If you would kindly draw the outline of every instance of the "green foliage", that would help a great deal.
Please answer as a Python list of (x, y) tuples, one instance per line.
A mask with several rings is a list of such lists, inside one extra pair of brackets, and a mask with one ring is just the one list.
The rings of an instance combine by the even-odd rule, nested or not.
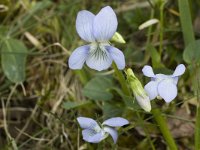
[(155, 49), (156, 48), (151, 45), (149, 45), (148, 48), (149, 52), (150, 51), (152, 62), (152, 66), (155, 68), (164, 68), (164, 66), (161, 61), (161, 57), (157, 50)]
[(1, 39), (6, 36), (6, 35), (8, 31), (8, 27), (6, 26), (0, 25), (0, 37)]
[(181, 24), (183, 33), (184, 41), (186, 46), (190, 43), (194, 41), (195, 40), (194, 35), (194, 33), (192, 23), (191, 15), (190, 11), (191, 13), (190, 9), (189, 0), (178, 0), (180, 15)]
[(82, 101), (80, 102), (67, 102), (63, 103), (63, 108), (67, 110), (74, 109), (75, 108), (79, 108), (79, 107), (87, 105), (87, 106), (92, 102), (88, 101)]
[(142, 109), (140, 107), (132, 96), (130, 94), (129, 96), (124, 94), (120, 88), (113, 88), (112, 90), (116, 91), (117, 93), (122, 99), (126, 107), (127, 108), (133, 110), (137, 110)]
[(200, 40), (195, 40), (197, 41), (194, 41), (188, 44), (188, 47), (187, 45), (184, 51), (183, 56), (184, 61), (188, 63), (189, 64), (196, 63), (200, 63)]
[(124, 108), (123, 105), (120, 105), (116, 103), (111, 102), (113, 103), (111, 103), (105, 102), (105, 103), (102, 108), (104, 114), (104, 118), (106, 119), (117, 116), (122, 116), (123, 112), (124, 112)]
[(40, 1), (36, 3), (33, 3), (33, 8), (32, 6), (29, 12), (31, 15), (32, 15), (36, 13), (40, 13), (38, 12), (41, 11), (47, 8), (52, 4), (51, 0), (42, 0), (44, 1)]
[(1, 51), (1, 60), (2, 68), (7, 78), (11, 81), (15, 83), (19, 83), (24, 81), (25, 79), (26, 62), (27, 54), (27, 49), (25, 45), (20, 41), (15, 39), (9, 38), (10, 39), (5, 39), (2, 44)]
[(85, 96), (93, 100), (111, 100), (113, 96), (108, 90), (112, 87), (113, 87), (113, 83), (111, 79), (107, 77), (104, 77), (98, 76), (94, 78), (89, 81), (85, 86), (83, 90), (83, 92), (84, 96)]
[[(130, 87), (123, 86), (127, 84), (123, 77), (125, 76), (124, 72), (113, 73), (112, 68), (100, 73), (86, 67), (81, 70), (71, 70), (66, 63), (72, 51), (79, 46), (86, 44), (77, 34), (75, 25), (77, 13), (81, 10), (87, 10), (91, 11), (95, 14), (103, 7), (109, 5), (115, 10), (118, 20), (118, 27), (117, 32), (120, 33), (125, 40), (127, 44), (122, 44), (115, 42), (110, 42), (124, 52), (126, 60), (126, 67), (132, 68), (144, 86), (146, 82), (141, 70), (144, 65), (152, 65), (154, 69), (155, 73), (161, 73), (172, 74), (171, 70), (180, 63), (189, 63), (192, 69), (190, 71), (188, 64), (186, 72), (179, 80), (178, 87), (178, 95), (175, 101), (167, 105), (161, 100), (151, 101), (157, 103), (163, 114), (167, 120), (173, 135), (183, 130), (181, 124), (180, 129), (172, 126), (181, 120), (188, 120), (190, 125), (194, 125), (194, 112), (193, 108), (197, 105), (195, 98), (197, 94), (191, 93), (196, 90), (193, 85), (197, 84), (196, 69), (200, 66), (194, 66), (193, 63), (200, 63), (199, 38), (199, 14), (197, 14), (200, 4), (199, 0), (181, 0), (177, 1), (167, 0), (144, 0), (140, 1), (136, 0), (118, 1), (120, 0), (106, 1), (78, 0), (3, 0), (0, 5), (4, 5), (9, 9), (3, 13), (0, 7), (0, 45), (1, 55), (0, 80), (1, 110), (6, 110), (6, 124), (2, 124), (0, 139), (0, 147), (8, 149), (13, 149), (11, 142), (13, 139), (19, 149), (84, 149), (153, 149), (150, 145), (152, 142), (156, 149), (167, 149), (167, 145), (159, 131), (159, 127), (153, 120), (153, 116), (149, 113), (145, 113), (137, 103), (130, 91)], [(130, 121), (130, 125), (121, 129), (119, 133), (119, 138), (117, 143), (113, 145), (111, 137), (99, 144), (89, 144), (83, 141), (80, 129), (78, 129), (76, 118), (80, 116), (90, 117), (99, 121), (112, 117), (122, 116)], [(178, 145), (179, 149), (194, 149), (194, 138), (187, 135), (183, 137), (178, 137)], [(142, 30), (137, 30), (140, 25), (152, 18), (156, 18), (161, 22)], [(192, 112), (189, 118), (177, 116), (176, 112), (186, 107), (188, 112)], [(13, 83), (24, 82), (24, 93), (19, 85), (16, 89), (13, 89)], [(27, 33), (39, 42), (40, 46), (36, 46), (27, 36)], [(7, 107), (3, 108), (2, 103), (7, 104)], [(5, 133), (6, 125), (8, 128), (8, 133)], [(199, 141), (198, 133), (196, 140)], [(141, 119), (137, 118), (139, 113)], [(4, 75), (9, 79), (5, 80)], [(173, 121), (169, 121), (171, 116)], [(9, 133), (12, 138), (8, 138)], [(196, 37), (197, 41), (193, 41)]]

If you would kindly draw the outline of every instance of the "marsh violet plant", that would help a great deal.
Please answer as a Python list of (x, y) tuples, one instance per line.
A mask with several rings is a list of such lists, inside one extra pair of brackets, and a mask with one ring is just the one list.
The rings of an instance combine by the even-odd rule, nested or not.
[(177, 66), (173, 74), (171, 75), (158, 74), (154, 74), (153, 70), (151, 66), (147, 66), (146, 64), (142, 70), (143, 74), (146, 76), (151, 78), (151, 81), (147, 84), (146, 84), (144, 88), (145, 90), (148, 94), (150, 98), (150, 100), (154, 99), (158, 96), (162, 98), (168, 103), (172, 101), (177, 95), (177, 85), (179, 77), (183, 74), (184, 74), (186, 68), (185, 67), (183, 64), (181, 64)]
[(132, 70), (133, 69), (128, 68), (126, 71), (127, 80), (129, 84), (131, 89), (132, 89), (134, 95), (138, 103), (145, 111), (150, 112), (151, 110), (151, 105), (149, 97), (145, 91), (141, 83), (138, 79), (134, 74)]
[(80, 37), (85, 41), (90, 43), (90, 44), (79, 47), (73, 51), (68, 61), (70, 69), (80, 69), (82, 68), (84, 63), (86, 62), (87, 66), (93, 69), (100, 71), (108, 69), (111, 65), (113, 61), (115, 62), (117, 66), (120, 70), (124, 69), (125, 65), (125, 59), (123, 53), (118, 49), (110, 45), (109, 41), (113, 36), (115, 33), (117, 29), (118, 23), (116, 15), (112, 8), (109, 6), (105, 6), (107, 7), (102, 8), (98, 14), (96, 15), (86, 10), (83, 10), (78, 13), (76, 21), (76, 29)]
[(116, 127), (120, 127), (129, 124), (129, 121), (123, 118), (119, 117), (109, 118), (111, 119), (106, 120), (100, 125), (94, 120), (90, 118), (84, 117), (78, 117), (77, 120), (80, 126), (83, 130), (82, 129), (83, 140), (84, 140), (91, 143), (98, 143), (106, 138), (110, 134), (115, 144), (117, 142), (118, 134), (116, 129), (114, 128)]

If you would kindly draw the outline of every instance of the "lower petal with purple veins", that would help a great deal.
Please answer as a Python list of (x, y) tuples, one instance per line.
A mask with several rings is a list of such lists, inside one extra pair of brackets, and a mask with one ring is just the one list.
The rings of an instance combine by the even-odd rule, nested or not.
[(104, 46), (99, 45), (95, 45), (90, 47), (90, 51), (86, 61), (86, 63), (88, 66), (89, 67), (96, 70), (100, 71), (108, 69), (111, 65), (113, 60), (108, 52), (105, 48)]
[(83, 139), (88, 142), (93, 143), (98, 143), (102, 140), (104, 139), (105, 132), (97, 132), (93, 130), (89, 129), (86, 129), (82, 131)]

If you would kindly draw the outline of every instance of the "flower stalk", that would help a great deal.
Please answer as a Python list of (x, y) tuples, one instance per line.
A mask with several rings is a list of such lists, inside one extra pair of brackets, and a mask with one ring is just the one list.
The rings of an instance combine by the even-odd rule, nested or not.
[(87, 75), (85, 71), (86, 70), (81, 69), (83, 70), (75, 70), (75, 73), (79, 78), (82, 84), (85, 85), (89, 80)]
[(195, 66), (196, 69), (197, 67), (196, 72), (196, 76), (195, 80), (196, 78), (195, 82), (197, 82), (197, 84), (195, 88), (196, 88), (197, 99), (196, 116), (195, 132), (195, 150), (199, 150), (200, 148), (200, 141), (199, 143), (200, 139), (200, 127), (199, 129), (200, 125), (200, 99), (199, 94), (200, 86), (199, 73), (199, 69), (198, 67), (200, 66), (196, 65)]
[(200, 137), (200, 127), (199, 129), (200, 125), (200, 106), (197, 106), (196, 117), (195, 132), (195, 150), (199, 150), (200, 149), (200, 145), (199, 141)]
[(118, 69), (115, 63), (112, 64), (114, 65), (112, 65), (114, 69), (116, 75), (122, 88), (123, 93), (128, 96), (131, 96), (131, 94), (127, 86), (126, 81), (124, 77), (122, 72), (119, 70)]
[(152, 111), (151, 111), (154, 117), (154, 118), (158, 125), (162, 134), (166, 141), (168, 145), (171, 150), (178, 150), (175, 142), (171, 134), (167, 125), (167, 122), (165, 117), (163, 116), (162, 115), (162, 114), (159, 109), (155, 108), (156, 109), (152, 109)]

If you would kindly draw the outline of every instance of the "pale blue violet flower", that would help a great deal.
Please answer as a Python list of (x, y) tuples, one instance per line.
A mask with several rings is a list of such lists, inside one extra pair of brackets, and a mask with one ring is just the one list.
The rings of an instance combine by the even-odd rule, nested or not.
[(118, 49), (110, 45), (109, 41), (113, 36), (116, 32), (118, 23), (116, 15), (112, 8), (109, 6), (105, 6), (107, 7), (102, 8), (98, 14), (96, 15), (86, 10), (83, 10), (78, 13), (76, 21), (76, 29), (80, 37), (87, 42), (91, 43), (90, 44), (79, 47), (73, 51), (68, 61), (70, 69), (80, 69), (82, 68), (84, 63), (86, 62), (87, 66), (88, 66), (93, 69), (100, 71), (108, 69), (111, 65), (113, 61), (115, 62), (119, 70), (124, 69), (125, 65), (125, 59), (123, 53)]
[(164, 99), (167, 103), (171, 102), (177, 95), (177, 86), (179, 75), (180, 77), (183, 73), (184, 74), (186, 68), (185, 67), (183, 64), (181, 64), (177, 66), (173, 74), (171, 75), (158, 74), (154, 74), (153, 70), (151, 66), (144, 66), (144, 68), (142, 70), (143, 74), (146, 76), (151, 78), (151, 81), (147, 84), (146, 84), (144, 88), (147, 93), (149, 96), (150, 100), (157, 98), (155, 97), (160, 97)]
[(124, 119), (125, 118), (117, 117), (111, 118), (105, 121), (99, 127), (99, 124), (94, 120), (90, 118), (82, 117), (78, 117), (77, 119), (80, 126), (83, 130), (82, 132), (83, 138), (86, 141), (92, 143), (98, 143), (106, 138), (110, 134), (115, 144), (117, 142), (118, 134), (116, 129), (114, 128), (116, 127), (120, 127), (129, 124), (128, 120)]

